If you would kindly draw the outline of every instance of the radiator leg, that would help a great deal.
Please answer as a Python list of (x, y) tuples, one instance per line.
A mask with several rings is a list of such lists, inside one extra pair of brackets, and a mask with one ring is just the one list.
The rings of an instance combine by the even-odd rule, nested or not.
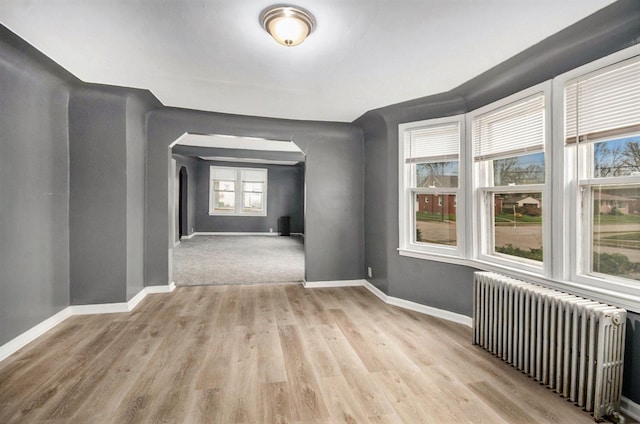
[(626, 424), (626, 419), (620, 412), (616, 410), (611, 406), (609, 406), (606, 415), (615, 423), (622, 424)]

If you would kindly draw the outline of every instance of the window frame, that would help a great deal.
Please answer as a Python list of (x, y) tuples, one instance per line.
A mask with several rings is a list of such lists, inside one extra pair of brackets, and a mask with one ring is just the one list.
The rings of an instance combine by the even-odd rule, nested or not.
[[(586, 220), (585, 216), (592, 217), (590, 213), (592, 205), (583, 202), (591, 196), (583, 194), (583, 190), (596, 186), (616, 186), (640, 183), (639, 177), (608, 177), (594, 178), (589, 175), (580, 175), (585, 166), (592, 158), (578, 151), (578, 144), (567, 146), (565, 142), (565, 86), (574, 80), (587, 78), (591, 74), (599, 74), (606, 68), (621, 67), (628, 63), (640, 61), (640, 45), (636, 45), (562, 74), (553, 80), (554, 102), (554, 137), (557, 141), (554, 150), (554, 157), (559, 166), (563, 164), (564, 172), (556, 168), (557, 175), (562, 175), (566, 189), (564, 198), (558, 200), (563, 210), (562, 213), (574, 213), (574, 219), (566, 224), (556, 239), (558, 244), (562, 244), (564, 257), (568, 259), (556, 271), (556, 278), (589, 288), (611, 303), (629, 307), (629, 303), (638, 305), (640, 301), (640, 282), (605, 274), (590, 274), (585, 265), (587, 252), (592, 256), (592, 226)], [(583, 164), (582, 169), (577, 165), (581, 160)], [(623, 138), (622, 134), (614, 138)]]
[[(472, 186), (472, 228), (476, 229), (472, 234), (473, 251), (470, 258), (478, 262), (497, 266), (511, 273), (524, 272), (531, 275), (537, 275), (547, 277), (551, 276), (552, 258), (551, 248), (552, 228), (551, 218), (553, 205), (547, 199), (551, 198), (552, 160), (550, 152), (552, 148), (552, 86), (551, 81), (546, 81), (467, 113), (466, 118), (466, 126), (472, 130), (468, 131), (467, 142), (473, 152), (473, 126), (475, 118), (497, 110), (509, 105), (518, 103), (541, 93), (544, 97), (544, 154), (545, 180), (544, 184), (532, 184), (497, 186), (493, 185), (493, 173), (492, 160), (476, 161), (472, 154), (467, 165), (473, 169)], [(543, 201), (542, 222), (542, 238), (543, 262), (539, 266), (535, 261), (494, 252), (493, 212), (489, 213), (493, 208), (493, 204), (488, 205), (488, 196), (498, 193), (534, 193), (541, 192)]]
[[(466, 252), (465, 197), (466, 178), (465, 163), (466, 158), (465, 131), (464, 115), (453, 116), (399, 124), (398, 129), (399, 140), (398, 144), (399, 150), (398, 159), (400, 188), (399, 193), (399, 246), (398, 251), (401, 256), (405, 256), (436, 260), (443, 260), (449, 262), (461, 261)], [(413, 187), (411, 183), (416, 164), (406, 164), (405, 160), (404, 137), (405, 132), (417, 128), (443, 125), (457, 123), (459, 130), (458, 173), (458, 187)], [(444, 195), (456, 194), (456, 246), (432, 243), (416, 243), (413, 238), (416, 231), (414, 196), (419, 194)]]
[[(209, 216), (267, 216), (268, 169), (266, 168), (233, 167), (227, 166), (210, 165), (209, 170)], [(228, 170), (235, 172), (234, 189), (235, 206), (234, 210), (224, 211), (215, 209), (214, 205), (215, 201), (215, 187), (213, 175), (215, 169)], [(260, 172), (264, 174), (264, 178), (261, 182), (264, 184), (262, 194), (262, 210), (253, 212), (244, 210), (244, 198), (245, 192), (244, 187), (243, 174), (248, 171), (251, 172)], [(219, 179), (219, 181), (230, 181), (232, 180)], [(250, 181), (254, 183), (259, 181)], [(245, 193), (254, 193), (248, 191)]]

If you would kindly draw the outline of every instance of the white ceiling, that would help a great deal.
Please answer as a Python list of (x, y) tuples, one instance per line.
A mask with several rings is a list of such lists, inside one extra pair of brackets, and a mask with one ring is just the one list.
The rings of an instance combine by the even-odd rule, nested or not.
[(295, 4), (310, 10), (317, 18), (317, 28), (301, 46), (290, 48), (279, 45), (264, 32), (258, 20), (261, 11), (276, 0), (0, 0), (0, 22), (19, 35), (83, 81), (149, 89), (166, 105), (211, 111), (284, 118), (350, 122), (368, 110), (449, 90), (609, 4), (614, 0), (296, 0)]
[(244, 137), (229, 135), (205, 134), (199, 134), (185, 133), (170, 145), (181, 145), (214, 148), (231, 149), (252, 150), (295, 153), (303, 153), (301, 149), (292, 141), (280, 140), (271, 140), (263, 138)]

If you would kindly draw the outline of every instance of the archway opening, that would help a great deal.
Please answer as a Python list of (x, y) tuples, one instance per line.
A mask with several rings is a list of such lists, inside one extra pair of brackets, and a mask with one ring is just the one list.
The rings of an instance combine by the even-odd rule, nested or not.
[(305, 154), (291, 141), (284, 141), (217, 135), (208, 136), (186, 133), (171, 144), (170, 155), (174, 179), (170, 209), (176, 212), (170, 223), (175, 235), (171, 263), (172, 280), (177, 286), (282, 283), (304, 282), (305, 278), (304, 222), (305, 218)]

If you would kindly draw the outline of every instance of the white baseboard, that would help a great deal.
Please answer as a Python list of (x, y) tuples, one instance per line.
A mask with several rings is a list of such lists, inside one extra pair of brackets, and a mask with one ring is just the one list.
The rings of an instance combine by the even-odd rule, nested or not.
[(307, 281), (303, 282), (304, 288), (316, 288), (339, 287), (344, 287), (363, 286), (365, 281), (366, 280), (339, 280), (335, 281), (319, 281), (311, 282)]
[(640, 422), (640, 404), (634, 402), (626, 397), (622, 396), (621, 401), (621, 412), (628, 416), (636, 421)]
[(174, 282), (172, 282), (168, 285), (164, 286), (148, 286), (144, 288), (144, 291), (148, 294), (164, 293), (168, 293), (172, 292), (175, 288), (176, 287)]
[(281, 234), (278, 232), (194, 232), (192, 236), (195, 235), (199, 236), (208, 235), (233, 236), (278, 236)]
[(364, 286), (375, 295), (383, 301), (388, 304), (443, 319), (472, 327), (472, 318), (464, 315), (448, 311), (399, 298), (387, 295), (369, 282), (365, 280)]
[(188, 235), (184, 235), (180, 238), (185, 239), (190, 239), (192, 238), (197, 234), (194, 232)]
[(472, 327), (472, 318), (464, 315), (436, 308), (394, 297), (388, 297), (387, 303), (396, 306), (428, 315), (465, 325), (468, 327)]
[(71, 309), (67, 306), (66, 308), (41, 322), (13, 339), (1, 346), (0, 347), (0, 361), (5, 359), (26, 345), (62, 322), (72, 315)]
[(366, 288), (373, 294), (381, 300), (386, 303), (388, 303), (388, 301), (389, 297), (383, 292), (375, 286), (365, 279), (364, 282), (363, 286)]
[(69, 306), (73, 315), (101, 314), (129, 312), (128, 302), (120, 302), (118, 303), (95, 304), (79, 305), (73, 305)]
[(169, 285), (163, 286), (149, 286), (145, 287), (127, 302), (110, 303), (106, 304), (74, 305), (69, 306), (6, 343), (0, 347), (0, 362), (8, 357), (38, 337), (44, 334), (71, 316), (76, 315), (119, 313), (131, 312), (145, 298), (147, 294), (166, 293), (172, 292), (176, 287), (173, 281)]
[(146, 296), (147, 293), (146, 288), (144, 288), (139, 292), (127, 302), (127, 307), (128, 311), (132, 311)]
[(341, 287), (362, 286), (366, 288), (373, 294), (385, 303), (421, 313), (465, 325), (471, 328), (473, 319), (464, 315), (436, 308), (410, 301), (390, 296), (387, 295), (369, 282), (364, 280), (345, 280), (329, 281), (303, 282), (305, 288)]

